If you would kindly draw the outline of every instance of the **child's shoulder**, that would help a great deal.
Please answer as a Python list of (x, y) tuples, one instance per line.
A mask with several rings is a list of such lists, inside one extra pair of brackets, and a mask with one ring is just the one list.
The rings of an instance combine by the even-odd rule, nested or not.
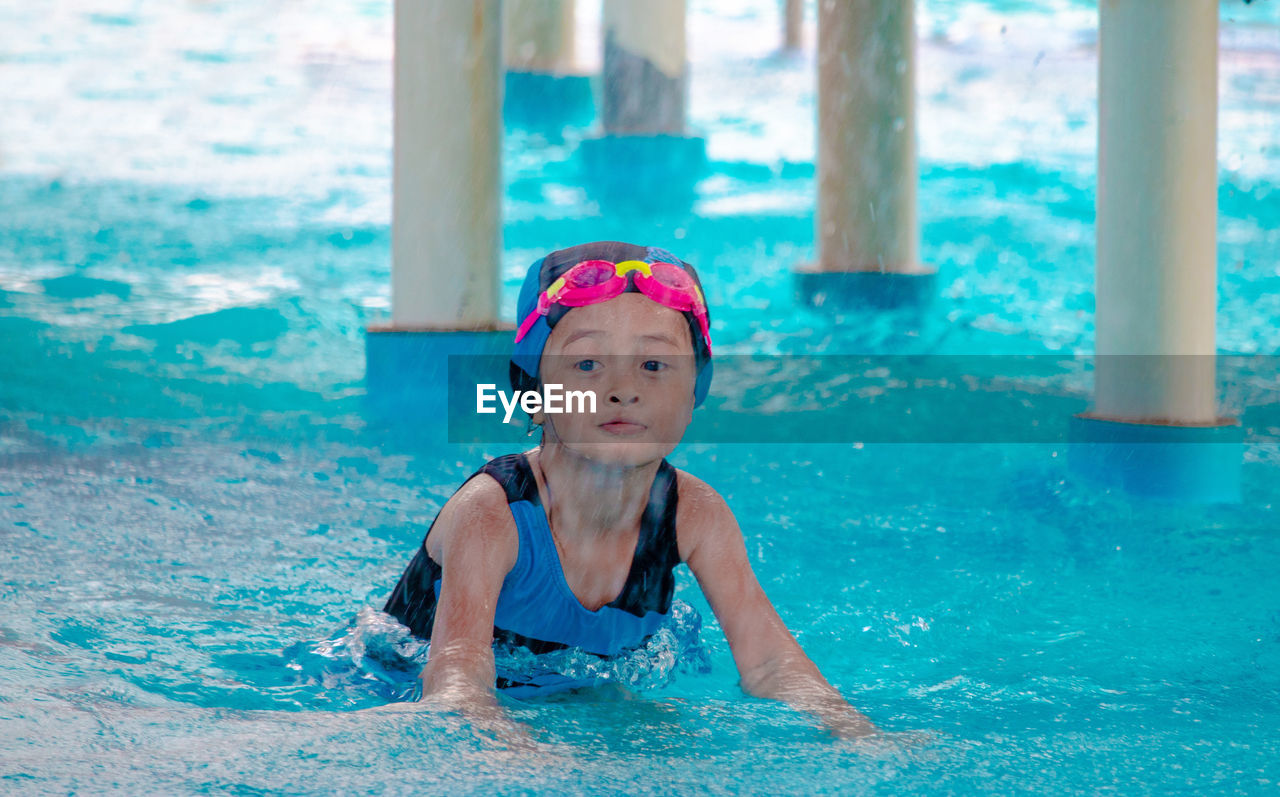
[(453, 503), (457, 506), (480, 511), (506, 511), (508, 503), (506, 486), (493, 474), (486, 472), (477, 472), (460, 486), (446, 504)]
[(740, 535), (735, 517), (724, 498), (710, 485), (700, 478), (676, 467), (678, 498), (676, 518), (677, 533), (682, 560), (686, 560), (702, 542), (714, 540), (717, 544), (725, 541), (724, 535)]
[(428, 552), (437, 562), (441, 562), (443, 551), (452, 540), (456, 529), (466, 529), (462, 537), (480, 544), (496, 544), (503, 551), (516, 545), (516, 528), (510, 511), (505, 487), (492, 474), (481, 472), (474, 475), (461, 485), (445, 503), (441, 509), (426, 542)]
[(717, 491), (701, 478), (685, 470), (671, 466), (677, 478), (677, 488), (682, 502), (686, 500), (695, 501), (707, 499), (713, 496), (718, 499), (723, 500)]
[(445, 506), (450, 504), (475, 512), (503, 515), (509, 514), (509, 504), (522, 497), (533, 488), (533, 478), (528, 457), (530, 452), (514, 452), (489, 459), (469, 476), (455, 491)]

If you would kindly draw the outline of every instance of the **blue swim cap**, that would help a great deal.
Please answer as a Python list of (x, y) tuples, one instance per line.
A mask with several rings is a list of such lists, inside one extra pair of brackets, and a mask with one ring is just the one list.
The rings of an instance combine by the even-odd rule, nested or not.
[[(596, 259), (617, 263), (628, 260), (638, 260), (650, 263), (662, 261), (678, 265), (687, 271), (701, 290), (701, 283), (693, 267), (667, 251), (656, 247), (642, 247), (617, 241), (599, 241), (579, 245), (550, 253), (534, 262), (528, 269), (517, 301), (516, 320), (517, 327), (536, 309), (538, 295), (567, 270), (581, 261)], [(547, 316), (540, 316), (523, 338), (514, 345), (509, 371), (513, 390), (531, 389), (528, 383), (538, 378), (540, 359), (552, 329), (571, 308), (553, 304)], [(698, 372), (695, 384), (694, 408), (702, 404), (708, 392), (713, 373), (710, 353), (703, 339), (699, 323), (692, 312), (683, 312), (690, 327)], [(627, 290), (636, 290), (631, 284)]]

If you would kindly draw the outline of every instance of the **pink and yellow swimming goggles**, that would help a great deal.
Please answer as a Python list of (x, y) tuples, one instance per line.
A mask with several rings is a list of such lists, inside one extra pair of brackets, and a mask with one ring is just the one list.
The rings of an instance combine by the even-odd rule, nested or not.
[(586, 260), (578, 263), (563, 274), (538, 296), (537, 304), (520, 325), (515, 338), (517, 343), (530, 331), (539, 318), (548, 314), (552, 304), (573, 307), (587, 306), (609, 300), (624, 292), (631, 274), (637, 289), (647, 297), (664, 306), (682, 312), (692, 312), (699, 322), (709, 356), (711, 352), (708, 318), (704, 297), (693, 278), (683, 268), (668, 262), (647, 263), (639, 260), (630, 260), (614, 263), (603, 260)]

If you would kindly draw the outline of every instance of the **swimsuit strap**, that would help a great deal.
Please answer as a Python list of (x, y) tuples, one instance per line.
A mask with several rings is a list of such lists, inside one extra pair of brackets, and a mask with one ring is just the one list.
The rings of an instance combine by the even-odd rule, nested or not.
[(523, 500), (541, 506), (536, 482), (527, 458), (524, 453), (519, 452), (500, 456), (490, 460), (473, 474), (468, 480), (481, 473), (489, 474), (503, 487), (508, 505)]

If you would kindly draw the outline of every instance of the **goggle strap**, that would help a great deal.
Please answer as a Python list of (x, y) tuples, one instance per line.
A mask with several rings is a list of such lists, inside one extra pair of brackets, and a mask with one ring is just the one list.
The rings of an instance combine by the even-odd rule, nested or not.
[(536, 309), (527, 315), (518, 330), (515, 339), (515, 343), (519, 343), (529, 332), (540, 317), (545, 314)]

